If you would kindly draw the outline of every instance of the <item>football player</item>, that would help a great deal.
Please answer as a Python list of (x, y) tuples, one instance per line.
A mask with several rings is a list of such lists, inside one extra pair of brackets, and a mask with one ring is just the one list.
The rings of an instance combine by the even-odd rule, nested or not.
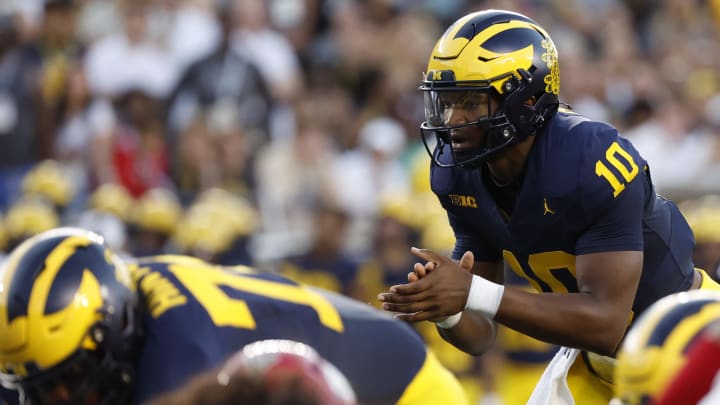
[(348, 378), (360, 403), (387, 403), (410, 404), (467, 403), (459, 383), (449, 371), (441, 366), (411, 327), (372, 307), (339, 295), (303, 286), (283, 277), (259, 272), (247, 267), (219, 267), (188, 256), (157, 256), (130, 262), (121, 259), (103, 244), (102, 238), (96, 234), (74, 228), (56, 228), (26, 240), (11, 253), (0, 273), (0, 383), (19, 390), (26, 403), (41, 404), (141, 403), (177, 388), (193, 376), (219, 366), (229, 356), (250, 342), (268, 339), (288, 339), (307, 344), (335, 366)]
[[(421, 88), (425, 99), (425, 119), (420, 128), (431, 159), (431, 186), (446, 211), (457, 241), (451, 259), (423, 249), (412, 249), (423, 262), (415, 265), (408, 284), (394, 286), (379, 297), (385, 309), (408, 321), (438, 321), (439, 333), (458, 348), (477, 355), (487, 351), (496, 336), (493, 320), (539, 340), (580, 350), (566, 380), (577, 402), (585, 404), (607, 403), (611, 396), (613, 356), (632, 320), (656, 300), (671, 293), (699, 288), (720, 288), (704, 271), (695, 269), (692, 261), (693, 241), (690, 229), (675, 205), (655, 193), (647, 163), (629, 141), (609, 124), (593, 121), (561, 107), (558, 98), (560, 83), (558, 53), (547, 31), (525, 15), (503, 10), (484, 10), (463, 16), (448, 28), (432, 50)], [(542, 294), (537, 294), (502, 285), (502, 261)]]

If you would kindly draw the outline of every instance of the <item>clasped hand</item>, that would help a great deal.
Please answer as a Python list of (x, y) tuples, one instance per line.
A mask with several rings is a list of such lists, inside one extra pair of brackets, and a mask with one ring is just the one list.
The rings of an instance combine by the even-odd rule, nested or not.
[(474, 261), (473, 254), (469, 251), (464, 254), (459, 263), (451, 259), (426, 249), (419, 249), (414, 247), (410, 249), (414, 255), (426, 261), (423, 263), (414, 263), (413, 270), (408, 276), (409, 283), (390, 287), (389, 292), (379, 294), (378, 298), (383, 304), (383, 309), (396, 313), (395, 317), (404, 321), (416, 322), (428, 320), (435, 321), (441, 320), (448, 316), (459, 312), (465, 309), (472, 280), (472, 268)]

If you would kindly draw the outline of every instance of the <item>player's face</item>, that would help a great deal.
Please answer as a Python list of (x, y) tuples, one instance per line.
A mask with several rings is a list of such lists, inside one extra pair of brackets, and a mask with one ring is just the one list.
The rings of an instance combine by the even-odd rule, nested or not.
[(48, 405), (56, 405), (76, 403), (83, 405), (95, 405), (100, 404), (100, 399), (98, 393), (95, 391), (90, 392), (77, 403), (77, 398), (73, 398), (73, 388), (67, 385), (59, 384), (44, 393), (40, 396), (40, 403)]
[(62, 376), (34, 386), (26, 391), (32, 402), (47, 405), (64, 405), (68, 404), (91, 405), (101, 404), (101, 397), (97, 387), (93, 384), (92, 380), (93, 376), (87, 374), (87, 370), (82, 370), (80, 366), (76, 366), (65, 372)]
[[(487, 91), (479, 90), (471, 90), (469, 91), (456, 91), (440, 92), (438, 96), (443, 113), (443, 122), (445, 126), (452, 128), (449, 133), (449, 142), (454, 152), (470, 151), (485, 146), (485, 137), (488, 125), (487, 118), (492, 116), (498, 107), (498, 103)], [(478, 121), (476, 125), (471, 124)]]

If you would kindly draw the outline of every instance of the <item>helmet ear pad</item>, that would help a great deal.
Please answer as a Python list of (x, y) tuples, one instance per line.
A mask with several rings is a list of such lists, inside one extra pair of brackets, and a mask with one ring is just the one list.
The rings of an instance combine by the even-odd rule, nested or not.
[(516, 133), (519, 141), (535, 134), (536, 131), (543, 126), (545, 120), (551, 116), (557, 111), (558, 105), (557, 95), (550, 93), (534, 93), (533, 78), (531, 74), (522, 68), (517, 71), (522, 78), (521, 80), (514, 76), (503, 83), (502, 88), (504, 92), (503, 96), (502, 110)]

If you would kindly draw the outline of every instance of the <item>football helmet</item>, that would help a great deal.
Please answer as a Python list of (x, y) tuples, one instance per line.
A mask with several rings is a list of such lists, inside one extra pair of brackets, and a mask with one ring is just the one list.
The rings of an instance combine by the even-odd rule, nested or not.
[(182, 213), (182, 206), (176, 194), (172, 190), (161, 188), (153, 188), (145, 192), (137, 201), (133, 207), (131, 215), (131, 223), (136, 226), (144, 230), (154, 231), (164, 235), (169, 235), (173, 233)]
[(217, 382), (222, 386), (227, 386), (233, 382), (233, 375), (242, 374), (259, 376), (270, 389), (277, 388), (296, 379), (300, 389), (315, 398), (318, 404), (327, 405), (352, 405), (356, 403), (356, 397), (353, 389), (346, 377), (338, 368), (318, 354), (316, 350), (308, 345), (297, 341), (280, 339), (267, 339), (248, 344), (240, 351), (228, 359), (221, 369), (217, 376)]
[(65, 207), (71, 202), (75, 195), (75, 191), (71, 178), (63, 168), (61, 164), (54, 160), (45, 160), (34, 166), (22, 179), (22, 190), (25, 195), (38, 195), (46, 198), (58, 207)]
[(57, 228), (37, 235), (23, 242), (10, 254), (0, 271), (0, 383), (6, 387), (19, 390), (26, 404), (78, 404), (90, 399), (97, 403), (127, 403), (131, 399), (134, 365), (140, 334), (137, 299), (128, 269), (118, 257), (105, 247), (101, 236), (78, 228)]
[[(499, 151), (534, 134), (558, 110), (559, 78), (558, 52), (548, 33), (531, 19), (519, 13), (492, 9), (469, 14), (457, 20), (446, 30), (433, 49), (420, 88), (424, 94), (425, 120), (421, 125), (421, 133), (424, 144), (434, 163), (442, 167), (477, 168)], [(478, 146), (452, 148), (453, 135), (464, 127), (478, 127), (484, 130), (484, 137)], [(431, 148), (433, 133), (437, 142), (433, 152)], [(451, 153), (452, 161), (441, 155)]]
[(184, 213), (176, 228), (174, 235), (174, 241), (182, 251), (212, 261), (211, 256), (218, 255), (229, 250), (237, 239), (249, 237), (258, 227), (258, 213), (247, 199), (220, 188), (209, 188), (201, 193)]
[(89, 200), (89, 207), (95, 210), (111, 214), (124, 221), (128, 219), (129, 213), (134, 201), (132, 196), (125, 187), (119, 184), (111, 183), (104, 183), (91, 193)]
[(60, 225), (60, 219), (56, 211), (47, 200), (41, 197), (23, 196), (12, 204), (7, 213), (5, 220), (5, 226), (6, 234), (9, 244), (9, 250), (22, 241), (27, 238), (56, 227)]
[(695, 340), (709, 325), (720, 320), (720, 291), (702, 290), (694, 290), (686, 292), (676, 293), (659, 300), (644, 312), (631, 329), (622, 344), (618, 355), (614, 373), (615, 387), (615, 398), (613, 402), (628, 405), (647, 405), (656, 397), (661, 394), (663, 389), (674, 375), (684, 364), (687, 351)]

